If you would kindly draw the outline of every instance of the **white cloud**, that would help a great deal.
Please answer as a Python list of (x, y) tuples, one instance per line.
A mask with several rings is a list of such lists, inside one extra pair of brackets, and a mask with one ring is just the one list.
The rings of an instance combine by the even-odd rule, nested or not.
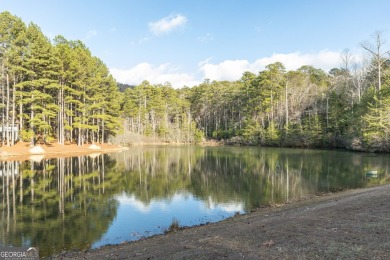
[(341, 53), (334, 51), (324, 50), (317, 53), (308, 53), (304, 54), (299, 52), (290, 53), (286, 54), (274, 54), (270, 57), (259, 59), (254, 62), (253, 66), (263, 68), (267, 65), (279, 61), (283, 63), (287, 70), (294, 70), (304, 65), (311, 65), (316, 68), (320, 68), (324, 70), (324, 71), (328, 71), (333, 68), (340, 66), (340, 57)]
[(203, 60), (198, 63), (198, 67), (202, 67), (204, 65), (210, 63), (210, 62), (212, 59), (212, 57), (208, 57), (207, 59)]
[(215, 209), (219, 209), (228, 213), (239, 212), (243, 212), (244, 210), (244, 206), (242, 202), (236, 202), (232, 201), (227, 203), (221, 203), (215, 202), (211, 196), (209, 196), (207, 200), (204, 201), (204, 206), (208, 209), (214, 210)]
[(340, 63), (340, 52), (324, 50), (317, 53), (303, 53), (297, 52), (285, 54), (274, 54), (271, 56), (258, 59), (252, 63), (245, 59), (241, 60), (226, 60), (217, 64), (210, 63), (209, 59), (200, 63), (199, 66), (199, 70), (203, 73), (204, 77), (213, 80), (231, 80), (229, 81), (237, 80), (241, 77), (243, 72), (248, 71), (255, 73), (264, 70), (266, 66), (272, 63), (279, 62), (283, 63), (287, 70), (294, 70), (304, 65), (311, 65), (316, 68), (320, 68), (327, 71), (335, 67), (339, 67)]
[(149, 30), (157, 36), (168, 33), (174, 30), (182, 27), (186, 24), (187, 20), (188, 19), (184, 16), (179, 14), (177, 15), (171, 15), (167, 17), (162, 18), (162, 19), (155, 22), (150, 22), (149, 25)]
[(175, 88), (179, 88), (185, 86), (192, 86), (200, 84), (201, 82), (195, 79), (191, 74), (178, 72), (178, 69), (168, 63), (157, 66), (147, 63), (141, 63), (130, 69), (120, 69), (114, 68), (110, 69), (111, 73), (118, 82), (124, 83), (132, 85), (139, 85), (142, 81), (146, 80), (153, 84), (164, 84), (168, 82)]
[[(129, 69), (120, 69), (114, 68), (110, 69), (111, 73), (118, 82), (134, 85), (139, 85), (142, 81), (147, 80), (152, 84), (164, 84), (168, 82), (175, 88), (186, 86), (192, 87), (201, 83), (206, 79), (221, 81), (224, 80), (232, 81), (239, 80), (245, 71), (249, 71), (256, 74), (260, 71), (264, 70), (267, 65), (276, 62), (282, 62), (287, 70), (295, 70), (304, 65), (312, 65), (313, 67), (322, 69), (327, 72), (331, 69), (336, 67), (340, 67), (340, 58), (341, 52), (325, 50), (315, 53), (302, 53), (298, 52), (283, 54), (274, 54), (269, 57), (260, 58), (251, 63), (251, 62), (245, 59), (237, 60), (226, 60), (219, 63), (212, 63), (212, 58), (210, 57), (198, 63), (198, 70), (193, 73), (183, 72), (178, 68), (168, 63), (159, 65), (155, 65), (148, 63), (141, 63)], [(195, 74), (200, 75), (198, 78)]]
[(207, 63), (203, 62), (199, 69), (203, 74), (205, 79), (216, 80), (227, 80), (231, 81), (239, 79), (244, 71), (248, 71), (250, 66), (249, 62), (246, 60), (227, 60), (217, 64)]
[(122, 205), (126, 206), (130, 206), (140, 212), (144, 213), (148, 213), (150, 210), (150, 205), (148, 205), (137, 199), (136, 199), (134, 195), (129, 196), (125, 194), (121, 194), (121, 195), (116, 197), (116, 198), (120, 203)]

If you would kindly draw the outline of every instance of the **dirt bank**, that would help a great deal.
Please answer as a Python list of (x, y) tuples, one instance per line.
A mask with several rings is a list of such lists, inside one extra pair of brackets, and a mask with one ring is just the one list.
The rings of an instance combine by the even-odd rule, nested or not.
[(38, 145), (33, 147), (28, 143), (23, 142), (19, 142), (13, 146), (4, 146), (0, 147), (0, 161), (15, 160), (29, 160), (33, 157), (48, 158), (63, 157), (67, 157), (81, 155), (85, 154), (102, 153), (107, 153), (124, 150), (124, 148), (120, 146), (105, 143), (101, 144), (93, 144), (95, 145), (88, 144), (81, 146), (75, 144), (71, 144), (63, 145), (55, 143), (47, 145)]
[(107, 246), (99, 249), (82, 252), (67, 252), (52, 259), (239, 259), (243, 258), (248, 259), (390, 259), (390, 185), (379, 187), (349, 191), (304, 199), (298, 202), (277, 207), (259, 209), (249, 214), (239, 216), (217, 223), (185, 229), (138, 241), (114, 246)]

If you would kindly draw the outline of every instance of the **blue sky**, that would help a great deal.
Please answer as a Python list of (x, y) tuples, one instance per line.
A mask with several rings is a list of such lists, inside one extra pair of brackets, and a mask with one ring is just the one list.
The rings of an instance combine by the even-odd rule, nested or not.
[(44, 34), (50, 38), (60, 34), (70, 40), (82, 40), (89, 48), (93, 55), (102, 59), (119, 83), (138, 84), (147, 79), (153, 84), (170, 82), (174, 87), (191, 86), (201, 83), (206, 78), (213, 80), (238, 80), (244, 71), (251, 71), (256, 73), (272, 62), (279, 61), (283, 62), (287, 69), (296, 69), (303, 65), (312, 65), (327, 71), (334, 67), (340, 67), (340, 53), (347, 48), (355, 55), (361, 55), (360, 42), (371, 41), (375, 31), (383, 31), (383, 37), (390, 42), (390, 1), (383, 0), (254, 0), (112, 0), (0, 0), (0, 11), (8, 11), (19, 17), (26, 23), (32, 22), (40, 26)]

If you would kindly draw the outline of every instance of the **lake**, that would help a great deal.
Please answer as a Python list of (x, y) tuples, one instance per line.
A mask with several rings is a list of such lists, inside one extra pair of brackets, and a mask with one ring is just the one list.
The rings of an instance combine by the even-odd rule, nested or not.
[[(39, 247), (40, 256), (48, 256), (66, 250), (81, 250), (130, 241), (165, 232), (173, 222), (178, 222), (180, 226), (190, 226), (219, 221), (239, 213), (244, 214), (257, 207), (296, 201), (310, 194), (333, 192), (349, 189), (368, 187), (390, 183), (390, 162), (388, 154), (374, 154), (337, 151), (247, 147), (146, 146), (148, 147), (130, 147), (127, 151), (109, 154), (94, 154), (69, 158), (47, 159), (40, 156), (31, 156), (29, 161), (0, 161), (0, 246), (30, 246)], [(377, 171), (377, 174), (366, 174), (370, 171)]]

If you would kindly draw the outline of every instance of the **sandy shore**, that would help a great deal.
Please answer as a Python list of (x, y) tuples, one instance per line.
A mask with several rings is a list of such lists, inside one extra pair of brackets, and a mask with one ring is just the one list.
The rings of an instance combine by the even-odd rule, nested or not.
[(390, 185), (372, 188), (355, 190), (309, 198), (279, 207), (263, 208), (249, 214), (234, 217), (218, 223), (184, 229), (134, 242), (100, 248), (83, 252), (66, 252), (52, 259), (390, 259)]
[(0, 147), (0, 161), (15, 160), (29, 160), (31, 156), (43, 156), (44, 158), (67, 157), (78, 155), (96, 153), (108, 153), (122, 150), (126, 149), (118, 145), (106, 144), (107, 143), (102, 144), (98, 143), (93, 145), (89, 144), (79, 146), (75, 144), (71, 144), (63, 145), (55, 143), (48, 145), (43, 145), (31, 146), (30, 143), (20, 142), (13, 146), (4, 146)]

